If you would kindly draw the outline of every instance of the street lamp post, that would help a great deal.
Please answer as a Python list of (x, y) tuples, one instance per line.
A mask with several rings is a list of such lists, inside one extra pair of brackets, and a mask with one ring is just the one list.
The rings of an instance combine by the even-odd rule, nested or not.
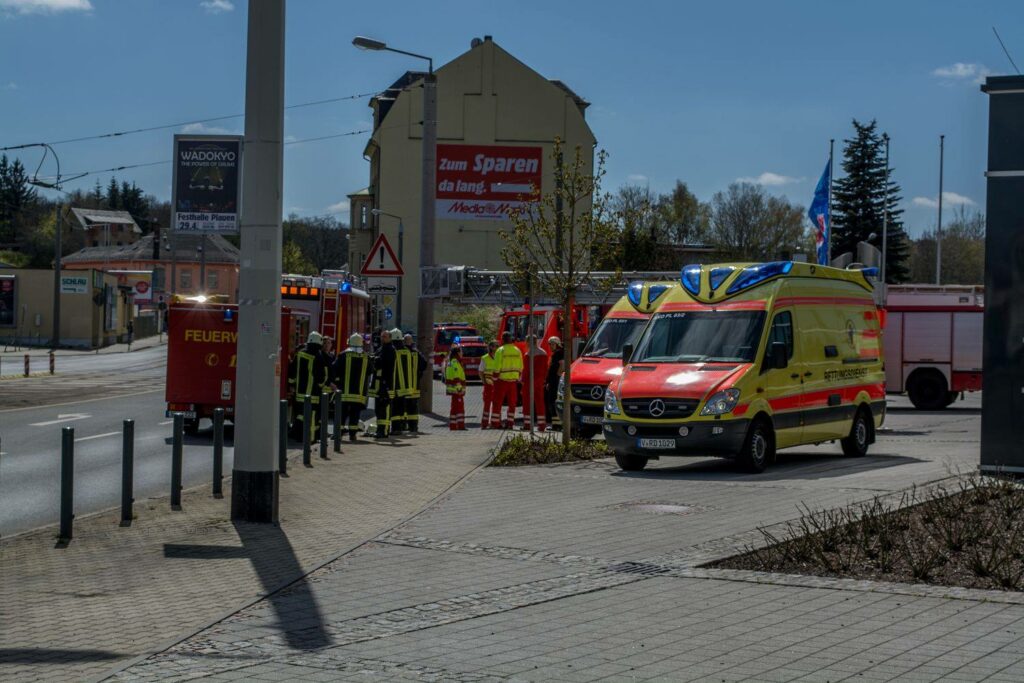
[[(404, 222), (401, 216), (376, 209), (372, 209), (371, 213), (376, 216), (382, 215), (394, 218), (398, 220), (398, 256), (400, 265), (404, 258)], [(398, 283), (396, 315), (398, 322), (398, 327), (402, 327), (402, 306), (403, 286), (404, 276), (398, 276)]]
[(201, 237), (201, 243), (198, 247), (200, 258), (200, 291), (204, 296), (206, 292), (206, 234), (204, 233)]
[[(389, 47), (385, 42), (358, 36), (351, 42), (358, 48), (377, 51), (389, 51), (428, 61), (428, 71), (423, 80), (423, 116), (420, 250), (419, 259), (420, 273), (425, 268), (434, 266), (436, 183), (436, 146), (437, 124), (436, 77), (433, 71), (433, 61), (430, 57)], [(433, 358), (433, 324), (434, 308), (432, 299), (423, 296), (421, 281), (417, 309), (417, 342), (422, 353), (428, 358)], [(419, 408), (421, 413), (432, 411), (432, 391), (422, 391)]]

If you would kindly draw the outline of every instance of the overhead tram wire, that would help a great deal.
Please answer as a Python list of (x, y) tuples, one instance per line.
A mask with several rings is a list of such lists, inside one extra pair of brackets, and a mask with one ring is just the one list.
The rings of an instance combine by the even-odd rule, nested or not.
[[(234, 114), (180, 122), (105, 133), (71, 138), (49, 142), (50, 146), (93, 140), (115, 138), (135, 134), (181, 127), (187, 125), (209, 123), (244, 117), (244, 114)], [(285, 106), (286, 110), (302, 108), (370, 97), (378, 93), (372, 92), (306, 102)], [(25, 145), (13, 145), (0, 147), (0, 151), (4, 151), (23, 147)]]

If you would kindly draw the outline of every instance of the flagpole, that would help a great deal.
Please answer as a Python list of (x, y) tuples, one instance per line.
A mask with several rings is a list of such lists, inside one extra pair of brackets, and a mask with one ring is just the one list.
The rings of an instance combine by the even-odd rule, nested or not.
[(828, 208), (827, 239), (827, 246), (826, 250), (827, 258), (827, 263), (824, 265), (830, 265), (832, 260), (831, 253), (832, 230), (833, 224), (832, 201), (833, 168), (834, 162), (833, 158), (834, 148), (834, 139), (830, 139), (829, 164)]
[(882, 261), (881, 266), (881, 281), (884, 287), (886, 279), (887, 241), (888, 197), (888, 187), (890, 171), (889, 166), (889, 150), (890, 140), (887, 133), (883, 133), (883, 137), (885, 145), (885, 177), (883, 195), (883, 204), (882, 208), (883, 212), (881, 256)]

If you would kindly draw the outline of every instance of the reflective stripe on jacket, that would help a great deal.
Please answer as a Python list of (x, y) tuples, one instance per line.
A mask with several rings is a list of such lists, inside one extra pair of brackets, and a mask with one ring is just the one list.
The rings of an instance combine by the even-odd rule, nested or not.
[(462, 395), (465, 393), (466, 381), (465, 372), (461, 364), (457, 359), (452, 358), (447, 364), (445, 370), (445, 376), (446, 394), (451, 395)]
[(496, 357), (498, 361), (498, 372), (497, 379), (504, 381), (519, 381), (524, 367), (522, 354), (518, 348), (514, 344), (510, 343), (501, 346), (496, 353)]
[(337, 377), (341, 393), (341, 401), (346, 402), (359, 403), (363, 405), (367, 404), (367, 378), (369, 366), (369, 357), (361, 351), (347, 350), (337, 359)]
[(311, 396), (311, 402), (315, 404), (319, 403), (321, 393), (330, 380), (329, 368), (317, 354), (310, 353), (305, 350), (301, 350), (296, 353), (293, 378), (297, 401), (304, 402), (307, 395)]
[(480, 366), (483, 380), (485, 384), (493, 384), (497, 376), (499, 369), (499, 359), (497, 355), (492, 356), (488, 353), (482, 357)]

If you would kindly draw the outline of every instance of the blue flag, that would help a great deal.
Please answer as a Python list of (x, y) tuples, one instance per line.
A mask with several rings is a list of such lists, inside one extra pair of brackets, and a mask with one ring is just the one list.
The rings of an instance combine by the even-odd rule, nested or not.
[(831, 160), (829, 160), (817, 185), (811, 205), (808, 211), (808, 215), (816, 230), (815, 235), (817, 254), (817, 264), (828, 265), (829, 260), (828, 256), (831, 218), (829, 205), (830, 173)]

